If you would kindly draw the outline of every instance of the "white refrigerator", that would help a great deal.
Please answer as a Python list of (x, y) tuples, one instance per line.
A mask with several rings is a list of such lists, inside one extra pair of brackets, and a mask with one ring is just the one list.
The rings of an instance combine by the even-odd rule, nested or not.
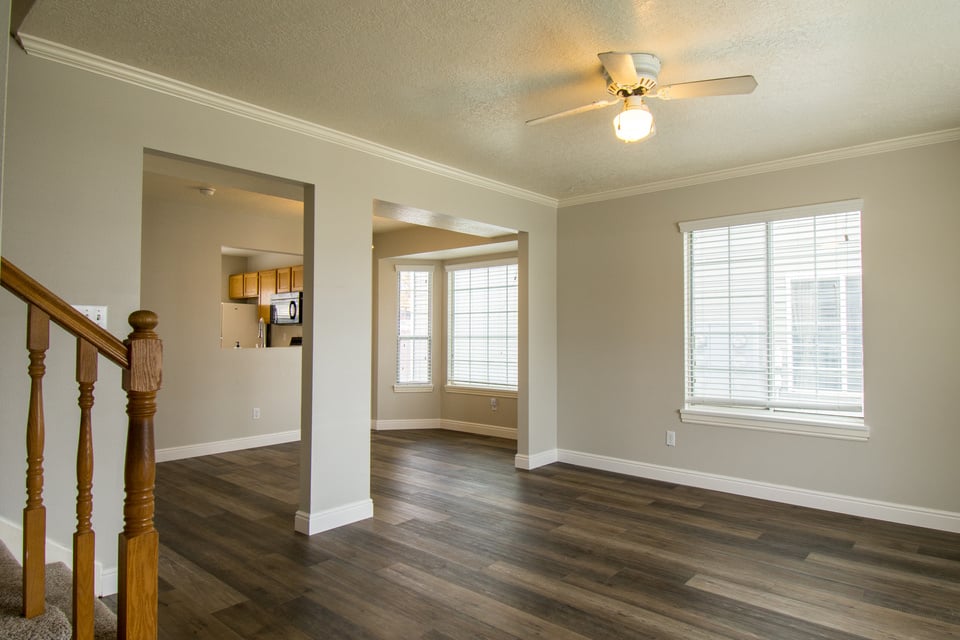
[(258, 306), (254, 304), (230, 303), (221, 303), (221, 348), (255, 348), (258, 343), (258, 331), (259, 325)]

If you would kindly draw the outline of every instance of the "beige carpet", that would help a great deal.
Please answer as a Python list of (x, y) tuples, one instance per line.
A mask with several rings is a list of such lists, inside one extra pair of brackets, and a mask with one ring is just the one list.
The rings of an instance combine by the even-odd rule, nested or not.
[[(29, 620), (22, 618), (22, 568), (8, 549), (0, 541), (0, 638), (7, 640), (69, 640), (71, 636), (72, 575), (68, 567), (62, 563), (53, 563), (46, 566), (47, 609), (44, 614)], [(95, 600), (95, 639), (100, 640), (114, 640), (116, 636), (116, 620), (114, 615), (100, 600)]]

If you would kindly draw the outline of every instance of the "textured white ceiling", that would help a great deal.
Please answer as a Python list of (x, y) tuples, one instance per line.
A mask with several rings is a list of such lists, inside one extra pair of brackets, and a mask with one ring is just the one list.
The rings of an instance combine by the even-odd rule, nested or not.
[[(515, 0), (350, 0), (228, 0), (38, 0), (19, 31), (160, 74), (496, 180), (560, 199), (960, 126), (960, 1), (956, 0), (542, 0), (534, 3)], [(523, 126), (527, 119), (606, 97), (596, 53), (609, 50), (652, 52), (662, 58), (661, 84), (744, 74), (754, 74), (760, 86), (752, 95), (651, 103), (659, 133), (649, 141), (630, 145), (615, 140), (611, 126), (615, 107), (533, 127)]]

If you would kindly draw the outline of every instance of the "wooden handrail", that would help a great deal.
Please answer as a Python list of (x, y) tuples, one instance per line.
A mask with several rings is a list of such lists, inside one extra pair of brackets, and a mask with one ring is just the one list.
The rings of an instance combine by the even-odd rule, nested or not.
[(24, 530), (23, 615), (29, 619), (45, 612), (45, 582), (44, 578), (46, 514), (43, 498), (43, 468), (44, 430), (42, 387), (51, 320), (77, 339), (77, 381), (79, 388), (80, 425), (77, 454), (77, 527), (74, 535), (73, 640), (94, 640), (93, 609), (94, 588), (93, 579), (95, 536), (92, 526), (93, 435), (92, 424), (93, 393), (97, 375), (98, 352), (122, 368), (122, 385), (127, 394), (128, 429), (124, 467), (124, 527), (119, 536), (117, 640), (150, 639), (157, 638), (159, 536), (153, 525), (155, 468), (154, 423), (156, 397), (161, 381), (162, 344), (154, 330), (159, 322), (155, 313), (143, 309), (128, 316), (132, 331), (123, 343), (5, 259), (0, 256), (0, 284), (27, 303), (27, 345), (31, 383), (27, 427), (27, 500), (23, 514)]
[(123, 369), (130, 369), (128, 350), (124, 344), (110, 333), (96, 324), (10, 262), (5, 258), (0, 257), (0, 283), (5, 288), (28, 304), (34, 305), (46, 313), (52, 321), (74, 336), (82, 338), (94, 346), (103, 355)]

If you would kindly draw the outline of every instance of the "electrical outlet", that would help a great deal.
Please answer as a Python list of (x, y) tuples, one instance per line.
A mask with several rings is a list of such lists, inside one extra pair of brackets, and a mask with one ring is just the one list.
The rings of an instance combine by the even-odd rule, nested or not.
[(666, 445), (670, 447), (676, 446), (676, 435), (675, 431), (668, 430), (666, 433)]
[(93, 305), (72, 305), (75, 309), (101, 327), (105, 329), (107, 328), (107, 306)]
[(257, 420), (261, 418), (261, 411), (259, 407), (254, 407), (252, 410), (252, 419)]
[(490, 410), (496, 412), (498, 409), (498, 399), (494, 397), (493, 397), (491, 398), (490, 399)]

